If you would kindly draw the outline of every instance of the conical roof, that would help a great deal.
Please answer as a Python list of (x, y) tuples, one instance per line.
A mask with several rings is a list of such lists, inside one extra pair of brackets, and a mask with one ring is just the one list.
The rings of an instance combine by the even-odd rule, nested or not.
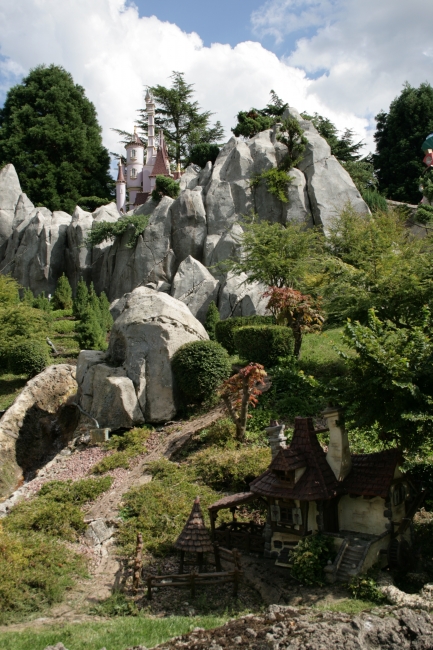
[(121, 182), (125, 183), (125, 180), (123, 172), (123, 167), (120, 160), (119, 159), (118, 166), (118, 173), (117, 182)]
[(196, 497), (191, 513), (182, 531), (174, 545), (175, 548), (182, 551), (202, 553), (207, 552), (212, 552), (213, 548), (209, 534), (205, 526), (199, 497)]

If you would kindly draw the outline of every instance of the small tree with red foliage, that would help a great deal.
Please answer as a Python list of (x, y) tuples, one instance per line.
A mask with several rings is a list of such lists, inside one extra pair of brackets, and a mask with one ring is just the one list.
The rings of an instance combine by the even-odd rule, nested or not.
[(300, 353), (303, 334), (307, 332), (320, 331), (323, 325), (324, 321), (321, 308), (320, 299), (315, 299), (310, 295), (304, 295), (299, 291), (289, 288), (280, 288), (272, 285), (263, 295), (269, 298), (267, 307), (276, 318), (278, 324), (285, 324), (292, 329), (295, 343), (294, 348), (294, 356), (298, 358)]
[(240, 442), (245, 441), (246, 426), (248, 417), (248, 410), (249, 406), (255, 407), (258, 402), (258, 397), (262, 394), (264, 387), (264, 382), (267, 375), (263, 366), (257, 363), (250, 363), (224, 382), (219, 390), (221, 396), (230, 416), (236, 427), (236, 439)]

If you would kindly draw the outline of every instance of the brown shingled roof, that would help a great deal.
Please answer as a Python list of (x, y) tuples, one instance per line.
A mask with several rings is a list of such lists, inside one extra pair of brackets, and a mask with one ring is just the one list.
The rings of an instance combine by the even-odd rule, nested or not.
[(118, 166), (118, 173), (117, 182), (123, 182), (124, 184), (125, 180), (123, 170), (123, 166), (124, 165), (120, 164)]
[(268, 469), (274, 470), (288, 472), (307, 466), (307, 462), (304, 456), (300, 454), (296, 451), (289, 447), (290, 448), (282, 448), (280, 451), (271, 463)]
[(209, 511), (217, 511), (224, 508), (228, 508), (245, 503), (257, 498), (257, 495), (251, 492), (242, 492), (224, 497), (209, 506)]
[(402, 460), (402, 453), (397, 449), (389, 449), (377, 453), (367, 454), (352, 455), (352, 468), (349, 474), (343, 482), (344, 491), (347, 493), (362, 496), (378, 496), (386, 498), (389, 492), (392, 482), (394, 478), (395, 470)]
[(196, 497), (191, 513), (182, 531), (174, 545), (176, 549), (188, 552), (198, 552), (196, 553), (212, 552), (213, 548), (209, 534), (205, 526), (202, 511), (200, 505), (199, 497)]

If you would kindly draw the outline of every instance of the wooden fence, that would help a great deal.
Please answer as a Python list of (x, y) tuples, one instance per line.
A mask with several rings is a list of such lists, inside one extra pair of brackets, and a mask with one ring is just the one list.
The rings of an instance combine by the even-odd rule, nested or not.
[(193, 571), (189, 574), (170, 575), (160, 576), (147, 576), (147, 595), (148, 599), (152, 599), (152, 588), (162, 588), (166, 587), (175, 588), (186, 588), (190, 589), (191, 597), (194, 598), (196, 593), (196, 586), (206, 586), (217, 584), (233, 583), (233, 595), (237, 597), (238, 591), (239, 583), (243, 574), (241, 570), (235, 567), (233, 571), (209, 573), (200, 573)]

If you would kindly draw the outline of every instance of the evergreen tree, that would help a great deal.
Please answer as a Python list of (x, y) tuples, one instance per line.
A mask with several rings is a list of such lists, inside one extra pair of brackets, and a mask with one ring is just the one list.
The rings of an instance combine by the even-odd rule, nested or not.
[(101, 292), (99, 297), (99, 301), (101, 316), (101, 325), (104, 330), (108, 332), (111, 328), (113, 324), (113, 318), (110, 312), (110, 304), (106, 295), (105, 292)]
[(101, 132), (94, 105), (87, 99), (83, 88), (75, 84), (71, 75), (61, 67), (53, 65), (46, 67), (42, 65), (35, 68), (18, 84), (8, 91), (4, 106), (0, 111), (0, 167), (11, 162), (18, 173), (23, 190), (36, 205), (44, 205), (53, 210), (65, 210), (71, 214), (80, 197), (94, 197), (109, 198), (113, 194), (114, 184), (109, 173), (109, 153), (102, 145)]
[(252, 108), (248, 111), (240, 111), (237, 115), (237, 123), (235, 127), (231, 129), (236, 137), (242, 136), (247, 139), (252, 137), (262, 131), (269, 129), (274, 123), (279, 121), (284, 112), (288, 106), (273, 90), (270, 91), (271, 100), (264, 109), (260, 109)]
[(67, 310), (72, 308), (72, 289), (70, 284), (64, 272), (58, 280), (52, 301), (54, 309), (63, 309)]
[(376, 153), (373, 157), (375, 169), (379, 183), (379, 190), (391, 199), (416, 204), (421, 200), (421, 194), (419, 190), (419, 178), (425, 171), (421, 146), (427, 135), (433, 131), (433, 87), (428, 83), (422, 83), (417, 89), (406, 83), (401, 93), (391, 104), (388, 113), (382, 111), (376, 117), (377, 127), (375, 135), (376, 147)]
[(87, 286), (82, 277), (77, 286), (76, 296), (73, 302), (73, 314), (77, 319), (81, 319), (84, 313), (88, 306), (89, 300), (89, 294)]
[(107, 348), (106, 337), (97, 315), (90, 305), (89, 305), (82, 315), (80, 323), (77, 325), (76, 330), (77, 339), (81, 349), (104, 350)]
[(331, 153), (341, 162), (351, 162), (358, 161), (361, 156), (359, 153), (363, 146), (363, 141), (354, 142), (354, 132), (350, 129), (345, 129), (341, 137), (339, 137), (337, 127), (328, 119), (316, 113), (312, 116), (303, 112), (302, 117), (311, 121), (314, 125), (322, 137), (326, 139), (331, 148)]
[(33, 292), (28, 288), (29, 289), (24, 289), (22, 300), (23, 304), (24, 304), (29, 307), (33, 307), (33, 305), (35, 298)]
[(210, 340), (215, 341), (216, 339), (215, 331), (216, 325), (220, 320), (220, 316), (219, 311), (214, 301), (212, 301), (209, 305), (204, 325), (204, 327), (208, 334)]
[(99, 323), (101, 323), (102, 319), (101, 309), (99, 300), (95, 291), (93, 282), (91, 282), (88, 295), (89, 295), (88, 303), (89, 307), (93, 310), (97, 318)]
[[(158, 85), (150, 88), (155, 100), (156, 106), (155, 125), (163, 129), (171, 158), (177, 164), (186, 160), (192, 147), (200, 143), (213, 143), (220, 142), (224, 135), (223, 127), (218, 120), (212, 127), (209, 122), (212, 113), (208, 111), (202, 112), (197, 101), (192, 101), (194, 93), (193, 84), (188, 84), (184, 78), (184, 73), (174, 71), (171, 76), (172, 82), (171, 89)], [(147, 114), (145, 109), (140, 109), (140, 118), (137, 124), (141, 130), (147, 130)]]
[(51, 311), (53, 307), (52, 304), (49, 299), (45, 296), (45, 292), (41, 292), (41, 294), (34, 299), (33, 303), (33, 307), (44, 311)]

